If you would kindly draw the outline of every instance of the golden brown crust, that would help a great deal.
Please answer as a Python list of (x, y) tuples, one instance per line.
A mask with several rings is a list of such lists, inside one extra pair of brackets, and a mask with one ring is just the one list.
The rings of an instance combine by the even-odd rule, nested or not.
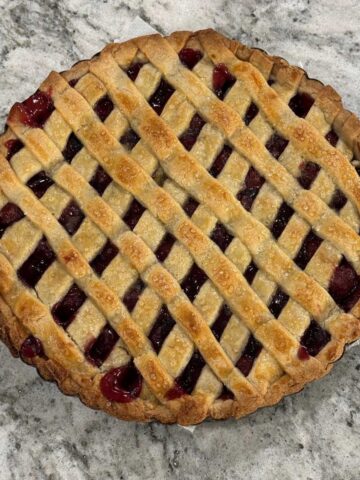
[[(30, 332), (42, 338), (48, 358), (36, 358), (31, 362), (46, 380), (55, 380), (64, 393), (78, 396), (87, 405), (126, 420), (189, 424), (198, 423), (208, 417), (216, 419), (243, 416), (261, 407), (278, 402), (283, 396), (300, 390), (307, 383), (326, 374), (341, 355), (346, 344), (360, 337), (357, 304), (349, 314), (342, 313), (327, 293), (321, 278), (295, 268), (290, 252), (290, 239), (279, 245), (270, 238), (267, 228), (262, 225), (260, 208), (256, 217), (249, 214), (236, 202), (229, 187), (210, 177), (196, 153), (189, 153), (179, 144), (169, 112), (159, 118), (148, 105), (143, 95), (118, 67), (126, 68), (136, 59), (151, 61), (178, 91), (180, 106), (189, 101), (230, 143), (239, 156), (246, 155), (275, 189), (274, 199), (280, 193), (299, 215), (299, 220), (308, 222), (332, 247), (322, 253), (324, 262), (335, 266), (339, 250), (360, 271), (360, 241), (348, 218), (338, 216), (326, 206), (323, 193), (302, 190), (284, 166), (273, 161), (254, 133), (245, 128), (235, 98), (222, 102), (211, 94), (205, 82), (179, 65), (177, 52), (185, 46), (202, 49), (215, 63), (225, 63), (259, 106), (270, 124), (277, 126), (303, 155), (318, 162), (337, 183), (356, 208), (360, 207), (360, 183), (345, 153), (331, 147), (318, 132), (317, 125), (291, 116), (286, 105), (290, 92), (305, 92), (313, 97), (324, 119), (360, 161), (360, 120), (342, 107), (341, 99), (333, 89), (307, 77), (304, 71), (264, 52), (246, 47), (211, 30), (195, 32), (176, 32), (166, 39), (154, 34), (121, 44), (108, 45), (95, 59), (80, 62), (62, 75), (52, 73), (40, 88), (44, 91), (50, 91), (58, 113), (58, 128), (30, 129), (20, 123), (14, 112), (7, 121), (10, 128), (0, 139), (0, 192), (20, 207), (35, 226), (49, 241), (64, 271), (76, 280), (120, 336), (151, 391), (129, 404), (109, 403), (99, 391), (101, 373), (86, 364), (82, 353), (60, 328), (48, 321), (49, 309), (26, 289), (18, 286), (10, 246), (4, 245), (5, 256), (0, 257), (0, 337), (15, 356)], [(261, 359), (248, 381), (235, 366), (230, 343), (216, 341), (209, 328), (204, 306), (200, 301), (192, 305), (180, 289), (176, 269), (170, 271), (158, 264), (151, 248), (138, 235), (127, 231), (114, 205), (95, 194), (86, 177), (71, 165), (62, 163), (62, 142), (69, 125), (97, 161), (123, 190), (119, 198), (123, 201), (129, 193), (140, 200), (202, 267), (217, 289), (208, 290), (215, 297), (220, 293), (238, 317), (233, 323), (234, 331), (242, 335), (239, 318), (262, 344), (267, 358)], [(157, 356), (152, 350), (145, 333), (147, 326), (127, 312), (113, 286), (92, 274), (88, 259), (64, 233), (49, 209), (41, 204), (17, 178), (5, 160), (5, 144), (15, 134), (25, 143), (29, 161), (52, 173), (54, 181), (69, 195), (74, 197), (93, 224), (118, 247), (129, 271), (138, 272), (155, 295), (152, 301), (163, 300), (177, 324), (170, 340), (178, 353), (169, 357), (174, 364), (166, 370), (166, 348)], [(278, 283), (290, 294), (293, 311), (305, 309), (331, 333), (332, 339), (317, 357), (304, 361), (298, 360), (299, 334), (304, 328), (300, 320), (292, 325), (274, 318), (267, 310), (264, 287), (270, 289)], [(193, 394), (169, 401), (166, 396), (185, 358), (191, 354), (196, 345), (209, 366), (213, 392), (202, 379)], [(206, 209), (201, 217), (189, 220), (180, 207), (182, 202), (152, 180), (151, 155), (173, 181), (197, 199)], [(142, 167), (118, 143), (116, 138), (128, 123), (136, 129), (143, 142), (140, 154), (149, 160), (149, 166)], [(230, 252), (222, 253), (209, 238), (209, 226), (217, 219), (228, 225), (241, 242)], [(110, 122), (100, 123), (90, 106), (108, 91), (118, 109)], [(262, 279), (254, 292), (244, 279), (242, 264), (250, 253), (262, 270)], [(235, 400), (216, 400), (221, 383), (235, 394)], [(68, 82), (80, 79), (77, 90), (68, 87)], [(268, 77), (277, 83), (276, 91), (266, 84)], [(234, 168), (241, 171), (241, 157), (234, 160)], [(51, 331), (54, 345), (45, 342)], [(67, 352), (67, 358), (59, 357), (59, 350)]]

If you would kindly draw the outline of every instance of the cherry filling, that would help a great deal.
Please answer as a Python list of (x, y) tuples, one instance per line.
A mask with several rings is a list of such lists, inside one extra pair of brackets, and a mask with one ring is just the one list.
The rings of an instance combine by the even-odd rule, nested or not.
[(53, 180), (49, 177), (48, 177), (44, 171), (40, 171), (39, 173), (35, 175), (27, 182), (27, 186), (31, 189), (36, 196), (37, 198), (41, 198), (46, 192), (48, 188), (54, 184)]
[(108, 357), (110, 354), (119, 338), (118, 334), (115, 331), (110, 325), (105, 325), (98, 337), (98, 338), (90, 342), (85, 351), (85, 355), (89, 362), (93, 364), (98, 367), (100, 367)]
[(218, 398), (218, 399), (223, 400), (230, 400), (234, 399), (234, 394), (224, 385), (221, 393)]
[(335, 268), (329, 283), (329, 293), (337, 304), (346, 312), (350, 310), (356, 304), (360, 297), (360, 278), (349, 262), (343, 257), (339, 265)]
[(330, 130), (325, 136), (325, 139), (334, 147), (336, 146), (339, 138), (338, 136), (334, 130)]
[(184, 48), (179, 52), (179, 56), (181, 63), (191, 70), (192, 70), (197, 63), (201, 60), (203, 56), (201, 51), (192, 49), (193, 48)]
[(227, 92), (233, 85), (236, 81), (236, 79), (229, 71), (226, 65), (221, 63), (216, 65), (213, 71), (212, 82), (214, 91), (218, 98), (222, 100), (225, 96)]
[(62, 153), (65, 160), (70, 164), (72, 160), (75, 156), (83, 147), (82, 143), (80, 141), (76, 136), (74, 133), (71, 133), (67, 141), (67, 143)]
[(187, 295), (191, 302), (195, 299), (200, 289), (207, 279), (206, 273), (194, 263), (191, 268), (188, 274), (186, 275), (181, 284), (181, 287), (185, 294)]
[(162, 78), (158, 87), (149, 99), (149, 103), (156, 113), (159, 115), (161, 114), (167, 102), (174, 92), (173, 87)]
[(250, 167), (245, 179), (245, 186), (241, 189), (237, 195), (237, 199), (241, 202), (242, 206), (249, 212), (255, 199), (257, 195), (265, 180), (253, 167)]
[(323, 240), (317, 236), (311, 229), (307, 236), (306, 236), (298, 253), (294, 259), (294, 261), (300, 269), (304, 270), (306, 266), (313, 256), (321, 244)]
[(228, 305), (227, 304), (223, 304), (220, 310), (216, 319), (212, 325), (211, 330), (215, 338), (219, 341), (223, 333), (223, 332), (227, 325), (232, 315), (232, 313)]
[(22, 219), (24, 215), (21, 209), (16, 205), (12, 203), (6, 203), (0, 211), (0, 239), (7, 228), (18, 221)]
[(21, 103), (15, 103), (11, 109), (9, 117), (15, 119), (25, 125), (35, 128), (42, 128), (49, 117), (54, 110), (54, 106), (51, 97), (48, 93), (38, 91)]
[(167, 232), (162, 239), (155, 252), (156, 257), (159, 261), (160, 262), (164, 262), (170, 252), (172, 247), (176, 241), (175, 237), (171, 234)]
[(168, 335), (171, 331), (175, 323), (170, 313), (164, 304), (161, 309), (153, 326), (149, 335), (149, 339), (151, 342), (156, 353), (160, 351), (163, 344)]
[(20, 348), (19, 352), (21, 357), (24, 358), (33, 358), (37, 356), (43, 357), (44, 356), (44, 352), (42, 342), (37, 337), (30, 335), (25, 339)]
[(289, 106), (293, 111), (296, 115), (304, 119), (312, 106), (314, 102), (314, 99), (309, 94), (305, 93), (297, 93), (296, 95), (292, 97), (289, 103)]
[(309, 326), (306, 330), (301, 338), (300, 343), (306, 350), (305, 352), (299, 349), (298, 356), (301, 359), (306, 360), (306, 353), (312, 356), (316, 356), (325, 345), (329, 342), (331, 337), (329, 333), (320, 326), (316, 321), (312, 320)]
[(167, 393), (166, 396), (167, 400), (173, 400), (179, 398), (185, 394), (186, 393), (180, 385), (179, 386), (175, 380), (174, 385)]
[(275, 159), (279, 159), (280, 156), (283, 152), (289, 143), (287, 139), (284, 138), (276, 133), (274, 133), (269, 139), (267, 142), (265, 146), (270, 153)]
[(223, 149), (221, 151), (215, 159), (209, 170), (209, 172), (212, 176), (216, 178), (220, 174), (232, 152), (232, 148), (227, 145), (224, 145)]
[(241, 356), (237, 362), (236, 366), (241, 372), (244, 376), (248, 376), (251, 370), (256, 359), (262, 350), (262, 346), (251, 334)]
[(145, 286), (141, 279), (140, 278), (136, 280), (134, 284), (130, 286), (130, 287), (125, 294), (123, 298), (123, 302), (124, 304), (127, 308), (130, 313), (132, 312), (132, 311), (135, 307), (141, 294), (145, 287)]
[(179, 138), (180, 142), (182, 143), (186, 150), (190, 151), (197, 139), (199, 134), (206, 122), (201, 118), (201, 116), (196, 113), (193, 117), (190, 123), (189, 127)]
[(139, 142), (140, 138), (134, 130), (130, 129), (124, 133), (120, 139), (120, 142), (124, 147), (130, 151), (135, 147), (138, 142)]
[(338, 189), (336, 189), (329, 204), (330, 208), (335, 209), (333, 210), (339, 211), (344, 207), (347, 202), (347, 199), (343, 193)]
[(244, 118), (244, 122), (247, 127), (256, 116), (258, 114), (259, 110), (256, 104), (252, 102), (248, 108), (245, 114)]
[(126, 213), (123, 218), (123, 220), (128, 226), (131, 230), (133, 230), (140, 219), (146, 208), (135, 199), (133, 199)]
[(7, 152), (6, 158), (9, 162), (13, 156), (21, 150), (24, 146), (24, 145), (20, 140), (16, 139), (10, 139), (5, 142), (5, 147), (6, 147), (8, 151)]
[(258, 270), (258, 268), (252, 260), (249, 265), (247, 267), (244, 273), (244, 276), (247, 281), (250, 284), (250, 286), (253, 281)]
[(80, 208), (75, 201), (70, 201), (61, 214), (58, 220), (59, 222), (71, 236), (77, 231), (81, 224), (84, 219), (84, 215)]
[(74, 88), (77, 83), (79, 80), (78, 78), (75, 78), (73, 79), (68, 82), (70, 86)]
[(145, 64), (137, 62), (132, 64), (127, 68), (126, 72), (129, 78), (133, 81), (135, 81), (137, 77), (139, 72), (143, 66)]
[(211, 234), (210, 238), (218, 245), (220, 249), (224, 252), (232, 241), (234, 237), (228, 231), (223, 224), (222, 224), (218, 222), (215, 227)]
[(98, 193), (101, 196), (111, 182), (111, 178), (101, 166), (99, 165), (89, 183)]
[(109, 401), (123, 403), (128, 403), (139, 397), (142, 387), (142, 378), (139, 372), (132, 362), (128, 364), (111, 370), (103, 376), (100, 382), (100, 388), (102, 393)]
[(283, 291), (279, 288), (278, 288), (271, 301), (268, 308), (275, 318), (279, 318), (278, 317), (283, 309), (287, 303), (289, 299), (289, 296)]
[(280, 207), (276, 217), (275, 218), (271, 227), (271, 231), (275, 239), (279, 238), (283, 231), (287, 225), (294, 212), (294, 210), (285, 202), (283, 202)]
[(119, 249), (108, 239), (104, 246), (91, 262), (90, 264), (96, 274), (100, 276), (114, 258), (119, 253)]
[(202, 370), (205, 365), (205, 362), (199, 351), (196, 350), (193, 354), (189, 362), (179, 377), (176, 378), (176, 383), (182, 390), (184, 393), (191, 394), (197, 382)]
[(108, 95), (105, 95), (97, 101), (93, 109), (103, 123), (110, 114), (114, 108), (114, 105), (112, 101)]
[(73, 284), (62, 300), (55, 304), (52, 309), (52, 314), (56, 322), (65, 329), (67, 328), (74, 319), (78, 310), (82, 306), (86, 299), (85, 293), (75, 284)]
[(22, 282), (29, 286), (33, 288), (38, 282), (44, 273), (54, 261), (56, 257), (47, 240), (44, 236), (39, 243), (34, 251), (18, 270), (18, 275)]
[(302, 162), (300, 165), (300, 175), (297, 180), (298, 180), (299, 184), (305, 189), (309, 189), (316, 178), (320, 170), (320, 166), (313, 162)]
[(199, 205), (199, 203), (194, 198), (190, 197), (189, 196), (183, 205), (183, 208), (186, 214), (190, 217), (191, 217)]

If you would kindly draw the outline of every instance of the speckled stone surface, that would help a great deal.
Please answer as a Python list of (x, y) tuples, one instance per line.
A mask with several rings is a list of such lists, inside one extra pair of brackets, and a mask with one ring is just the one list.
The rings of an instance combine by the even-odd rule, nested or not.
[[(193, 434), (177, 426), (139, 425), (122, 422), (86, 408), (76, 399), (63, 396), (54, 385), (42, 381), (33, 369), (12, 358), (6, 348), (0, 345), (0, 480), (9, 480), (158, 479), (254, 479), (355, 480), (360, 479), (360, 346), (352, 347), (327, 377), (308, 387), (298, 395), (286, 399), (277, 406), (260, 411), (240, 421), (208, 422), (196, 428)], [(67, 0), (62, 2), (49, 0), (33, 1), (0, 0), (0, 119), (2, 123), (11, 104), (31, 94), (50, 69), (63, 70), (79, 59), (91, 56), (112, 39), (118, 37), (129, 22), (138, 15), (166, 34), (174, 30), (213, 27), (250, 45), (262, 47), (306, 68), (311, 76), (332, 84), (341, 93), (348, 108), (360, 114), (360, 11), (357, 0), (281, 1), (164, 0), (114, 1)]]

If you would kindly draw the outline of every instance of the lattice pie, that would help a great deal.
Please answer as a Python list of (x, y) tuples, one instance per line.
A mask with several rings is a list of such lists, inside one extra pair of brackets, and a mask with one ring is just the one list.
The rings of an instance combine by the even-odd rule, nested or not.
[(334, 361), (342, 355), (345, 345), (360, 336), (360, 215), (360, 182), (357, 171), (360, 157), (360, 120), (344, 109), (335, 90), (307, 77), (304, 71), (256, 49), (251, 49), (208, 30), (194, 33), (178, 32), (165, 39), (158, 34), (110, 45), (90, 61), (82, 61), (63, 74), (52, 72), (32, 97), (12, 107), (0, 143), (0, 321), (2, 338), (16, 355), (36, 366), (43, 378), (56, 380), (63, 392), (77, 395), (88, 405), (127, 420), (196, 423), (207, 418), (241, 417), (301, 389), (306, 383), (328, 373)]

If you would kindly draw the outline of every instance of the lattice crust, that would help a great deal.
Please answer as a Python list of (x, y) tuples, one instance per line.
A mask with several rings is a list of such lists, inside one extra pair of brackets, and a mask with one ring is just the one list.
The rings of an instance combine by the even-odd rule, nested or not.
[(360, 184), (357, 172), (360, 158), (360, 121), (343, 107), (337, 94), (284, 60), (229, 40), (211, 30), (195, 32), (178, 32), (165, 39), (158, 35), (138, 38), (126, 43), (109, 45), (93, 60), (81, 62), (63, 74), (51, 73), (32, 97), (11, 110), (0, 144), (0, 288), (1, 336), (13, 352), (37, 367), (43, 378), (56, 380), (63, 392), (78, 395), (87, 404), (124, 419), (189, 424), (212, 418), (240, 417), (302, 388), (306, 383), (327, 373), (343, 351), (345, 344), (360, 337), (360, 251), (359, 226)]

